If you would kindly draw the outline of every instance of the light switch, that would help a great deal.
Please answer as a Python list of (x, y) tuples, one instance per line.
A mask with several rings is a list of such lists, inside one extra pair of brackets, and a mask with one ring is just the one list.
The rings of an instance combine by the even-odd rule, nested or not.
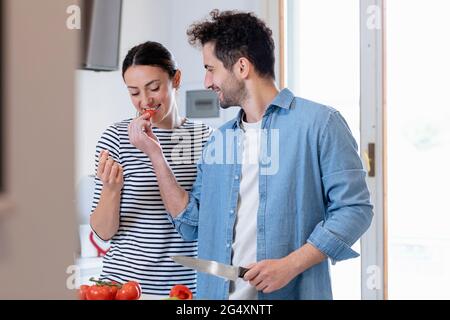
[(220, 117), (220, 108), (218, 99), (217, 95), (214, 91), (210, 90), (190, 90), (186, 92), (186, 116), (189, 118), (213, 118)]

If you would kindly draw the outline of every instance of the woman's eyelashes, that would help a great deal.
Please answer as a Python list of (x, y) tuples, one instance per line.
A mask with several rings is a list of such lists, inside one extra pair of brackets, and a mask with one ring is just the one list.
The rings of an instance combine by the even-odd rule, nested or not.
[[(158, 87), (157, 88), (153, 88), (149, 90), (152, 92), (156, 92), (159, 91), (160, 88)], [(139, 96), (140, 93), (138, 92), (136, 93), (130, 93), (131, 96)]]

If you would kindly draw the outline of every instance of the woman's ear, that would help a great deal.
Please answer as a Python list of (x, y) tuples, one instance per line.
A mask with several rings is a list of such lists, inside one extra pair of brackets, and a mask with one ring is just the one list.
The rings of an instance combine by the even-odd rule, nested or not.
[(179, 88), (181, 84), (181, 71), (178, 69), (175, 74), (172, 80), (172, 82), (173, 88), (178, 89), (179, 89)]

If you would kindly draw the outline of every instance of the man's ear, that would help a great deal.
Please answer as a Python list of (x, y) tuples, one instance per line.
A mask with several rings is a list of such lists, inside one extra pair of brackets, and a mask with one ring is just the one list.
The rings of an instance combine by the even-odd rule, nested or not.
[(172, 84), (173, 88), (178, 89), (179, 89), (179, 88), (181, 84), (181, 71), (178, 69), (175, 74), (172, 80)]
[(250, 61), (246, 58), (244, 57), (240, 57), (242, 58), (239, 58), (235, 65), (237, 74), (239, 75), (241, 79), (247, 79), (249, 76), (251, 65)]

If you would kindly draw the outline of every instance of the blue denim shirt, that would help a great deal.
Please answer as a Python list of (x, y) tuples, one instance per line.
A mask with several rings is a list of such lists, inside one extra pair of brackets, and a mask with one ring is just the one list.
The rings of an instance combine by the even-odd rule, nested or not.
[[(359, 256), (350, 248), (369, 227), (373, 215), (369, 192), (365, 180), (366, 175), (357, 151), (357, 145), (345, 121), (339, 113), (332, 108), (294, 96), (288, 89), (283, 89), (267, 109), (263, 117), (259, 185), (259, 206), (257, 214), (257, 260), (274, 259), (285, 257), (308, 242), (327, 255), (334, 262)], [(203, 154), (198, 164), (198, 176), (189, 197), (189, 202), (185, 210), (172, 221), (180, 234), (187, 240), (198, 239), (198, 257), (231, 265), (233, 233), (237, 209), (241, 173), (240, 148), (242, 136), (240, 121), (243, 112), (241, 109), (236, 118), (226, 123), (213, 133), (203, 150)], [(287, 286), (267, 295), (258, 291), (258, 299), (332, 299), (328, 259), (297, 275)], [(197, 299), (228, 299), (229, 281), (199, 271), (197, 281)]]

